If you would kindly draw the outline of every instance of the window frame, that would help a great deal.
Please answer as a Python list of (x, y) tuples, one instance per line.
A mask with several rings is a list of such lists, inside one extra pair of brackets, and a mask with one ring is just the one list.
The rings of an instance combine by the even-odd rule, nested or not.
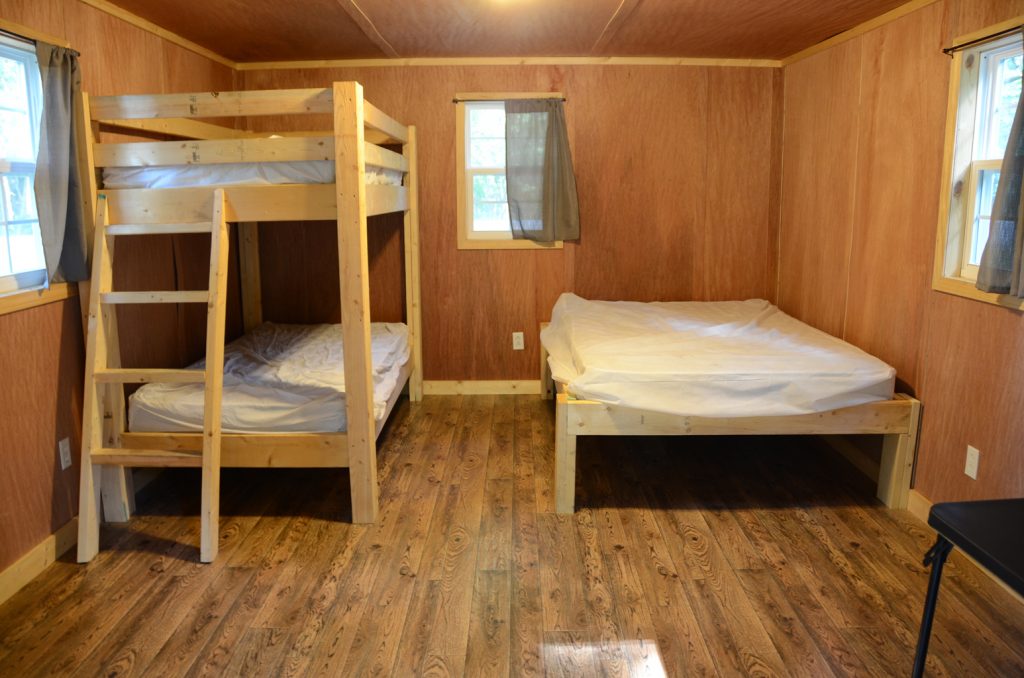
[(455, 94), (456, 116), (456, 152), (457, 248), (462, 250), (513, 249), (539, 250), (562, 249), (564, 242), (540, 243), (529, 240), (512, 238), (510, 234), (499, 234), (493, 237), (470, 232), (472, 208), (471, 204), (472, 192), (469, 188), (469, 183), (475, 175), (496, 173), (492, 168), (476, 169), (467, 168), (467, 141), (468, 127), (466, 123), (466, 103), (498, 101), (521, 99), (564, 98), (562, 92), (472, 92)]
[[(981, 291), (975, 287), (977, 268), (968, 262), (974, 226), (974, 210), (980, 172), (991, 168), (992, 159), (975, 159), (973, 149), (978, 134), (981, 112), (980, 97), (991, 97), (990, 87), (981, 78), (981, 53), (1005, 49), (999, 43), (1007, 40), (1007, 32), (1024, 24), (1024, 15), (955, 39), (952, 44), (964, 46), (953, 51), (950, 74), (935, 257), (931, 287), (937, 291), (1024, 311), (1024, 300), (1015, 297)], [(965, 81), (965, 60), (966, 56), (974, 56), (973, 73), (967, 72)], [(1011, 39), (1022, 41), (1020, 33), (1014, 32)], [(959, 116), (968, 106), (972, 115)]]
[[(39, 269), (0, 275), (0, 297), (11, 297), (28, 292), (36, 291), (47, 287), (48, 280), (45, 266)], [(7, 33), (0, 35), (0, 57), (22, 61), (27, 72), (36, 59), (33, 40)], [(31, 125), (32, 139), (32, 148), (38, 148), (41, 129), (42, 95), (40, 89), (28, 86), (27, 98), (29, 118), (38, 121)], [(0, 158), (0, 182), (9, 181), (8, 177), (34, 174), (37, 161), (37, 157), (30, 162), (24, 159)], [(3, 212), (0, 216), (0, 225), (8, 228), (13, 224), (38, 222), (38, 214), (34, 220), (6, 218), (7, 207), (4, 195), (0, 193), (0, 208)], [(40, 247), (43, 241), (40, 235)]]

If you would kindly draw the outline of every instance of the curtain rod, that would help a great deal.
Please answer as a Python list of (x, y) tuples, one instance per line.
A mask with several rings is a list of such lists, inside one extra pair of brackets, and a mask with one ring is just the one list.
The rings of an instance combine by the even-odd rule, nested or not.
[(956, 52), (972, 46), (986, 42), (1021, 31), (1024, 26), (1024, 24), (1008, 28), (998, 32), (946, 48), (941, 51), (951, 57)]
[[(452, 99), (452, 103), (479, 102), (507, 101), (504, 99), (485, 99), (463, 98), (456, 98), (458, 97)], [(567, 101), (567, 97), (532, 97), (524, 99), (520, 98), (509, 99), (512, 100), (550, 100)]]

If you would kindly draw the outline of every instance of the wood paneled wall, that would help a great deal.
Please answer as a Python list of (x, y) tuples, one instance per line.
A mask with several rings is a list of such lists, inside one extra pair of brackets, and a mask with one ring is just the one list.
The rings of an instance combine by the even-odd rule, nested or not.
[[(548, 320), (557, 295), (569, 290), (590, 298), (648, 300), (774, 297), (776, 224), (773, 218), (773, 143), (777, 143), (778, 77), (771, 68), (490, 66), (486, 67), (412, 67), (244, 72), (245, 89), (322, 87), (340, 79), (361, 81), (368, 100), (403, 122), (418, 126), (420, 143), (421, 236), (424, 363), (427, 379), (532, 379), (537, 377), (539, 322)], [(564, 91), (581, 208), (581, 240), (554, 251), (459, 251), (456, 246), (454, 93), (470, 91), (556, 91)], [(264, 293), (268, 319), (313, 321), (337, 317), (337, 288), (331, 229), (314, 227), (301, 236), (268, 224), (261, 229)], [(371, 282), (375, 319), (390, 320), (401, 315), (400, 239), (384, 228)], [(330, 124), (328, 119), (315, 121), (252, 118), (248, 124), (268, 129)], [(511, 332), (524, 331), (527, 350), (512, 352)]]
[[(7, 566), (77, 514), (78, 469), (84, 348), (78, 298), (0, 317), (0, 336), (4, 340), (0, 358), (0, 456), (6, 469), (0, 476), (0, 570)], [(230, 70), (74, 0), (0, 0), (0, 17), (69, 41), (81, 54), (83, 89), (92, 95), (233, 89), (236, 75)], [(201, 309), (152, 308), (127, 310), (122, 316), (125, 360), (150, 366), (178, 366), (203, 355), (204, 316)], [(121, 242), (116, 284), (128, 288), (205, 287), (208, 270), (208, 238), (185, 237)], [(69, 470), (61, 472), (57, 457), (57, 440), (70, 437), (75, 463)], [(230, 326), (239, 331), (238, 308), (234, 303)]]
[[(938, 206), (950, 60), (940, 50), (954, 37), (1024, 13), (1023, 0), (949, 0), (935, 4), (786, 68), (779, 278), (779, 304), (783, 309), (809, 323), (852, 342), (895, 366), (902, 386), (917, 395), (925, 405), (914, 488), (933, 501), (1024, 495), (1024, 380), (1024, 317), (1018, 312), (932, 291), (930, 281)], [(975, 482), (962, 473), (968, 443), (981, 449), (980, 477)]]

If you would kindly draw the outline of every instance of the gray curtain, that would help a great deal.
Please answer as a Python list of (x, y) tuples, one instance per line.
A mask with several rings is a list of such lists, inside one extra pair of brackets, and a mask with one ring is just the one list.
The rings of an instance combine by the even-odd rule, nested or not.
[(77, 52), (37, 41), (36, 52), (41, 76), (42, 96), (42, 115), (39, 146), (34, 186), (48, 277), (50, 281), (79, 281), (89, 278), (83, 214), (82, 189), (76, 161), (78, 145), (76, 119), (79, 93), (81, 86)]
[(506, 164), (507, 194), (513, 238), (545, 242), (564, 240), (575, 240), (579, 238), (579, 214), (576, 187), (562, 101), (557, 99), (538, 99), (534, 100), (505, 100), (506, 128)]
[(1024, 204), (1021, 199), (1024, 176), (1024, 95), (1019, 100), (1000, 171), (1000, 175), (991, 217), (990, 233), (982, 255), (976, 286), (980, 290), (1024, 298), (1024, 221)]

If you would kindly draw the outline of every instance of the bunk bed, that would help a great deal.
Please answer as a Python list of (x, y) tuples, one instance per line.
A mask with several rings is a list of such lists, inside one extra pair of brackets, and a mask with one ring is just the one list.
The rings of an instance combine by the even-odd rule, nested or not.
[[(101, 509), (107, 520), (127, 520), (133, 500), (128, 467), (202, 467), (201, 561), (216, 558), (220, 467), (347, 467), (350, 471), (353, 522), (374, 523), (378, 512), (376, 438), (406, 384), (411, 401), (422, 398), (416, 129), (399, 123), (365, 100), (359, 82), (338, 82), (326, 89), (313, 89), (87, 97), (80, 100), (78, 161), (94, 235), (93, 276), (80, 295), (89, 301), (78, 554), (79, 562), (87, 562), (98, 552)], [(333, 221), (337, 222), (342, 323), (301, 329), (262, 323), (258, 223), (279, 221)], [(230, 370), (268, 334), (284, 344), (270, 352), (281, 359), (276, 367), (295, 368), (294, 354), (310, 344), (343, 361), (343, 374), (331, 375), (330, 363), (319, 363), (318, 389), (336, 392), (319, 405), (323, 416), (274, 430), (272, 426), (221, 426), (244, 415), (230, 410), (238, 399), (224, 383), (225, 349)], [(121, 368), (115, 307), (119, 303), (207, 303), (206, 362), (182, 370)], [(130, 292), (112, 290), (114, 237), (195, 232), (211, 233), (209, 290)], [(404, 212), (405, 326), (385, 328), (384, 333), (401, 337), (400, 347), (390, 350), (386, 384), (376, 377), (378, 324), (370, 322), (367, 217)], [(247, 335), (224, 349), (225, 292), (229, 223), (237, 224), (242, 310)], [(239, 126), (254, 116), (286, 116), (331, 114), (334, 128), (319, 132), (257, 133), (210, 123), (209, 119), (231, 119)], [(177, 411), (198, 405), (200, 414), (163, 428), (156, 404), (179, 391), (186, 394)], [(126, 427), (124, 384), (144, 384), (133, 397), (133, 416), (139, 426)], [(101, 131), (148, 138), (142, 141), (97, 143)], [(276, 381), (275, 389), (295, 388), (302, 376)]]
[(574, 510), (577, 436), (775, 435), (881, 434), (885, 439), (878, 471), (877, 497), (890, 508), (906, 508), (920, 416), (920, 401), (894, 391), (895, 371), (885, 363), (836, 338), (801, 323), (765, 301), (639, 303), (590, 301), (564, 293), (553, 308), (552, 321), (541, 326), (541, 376), (544, 395), (556, 398), (554, 486), (556, 512), (569, 514)]

